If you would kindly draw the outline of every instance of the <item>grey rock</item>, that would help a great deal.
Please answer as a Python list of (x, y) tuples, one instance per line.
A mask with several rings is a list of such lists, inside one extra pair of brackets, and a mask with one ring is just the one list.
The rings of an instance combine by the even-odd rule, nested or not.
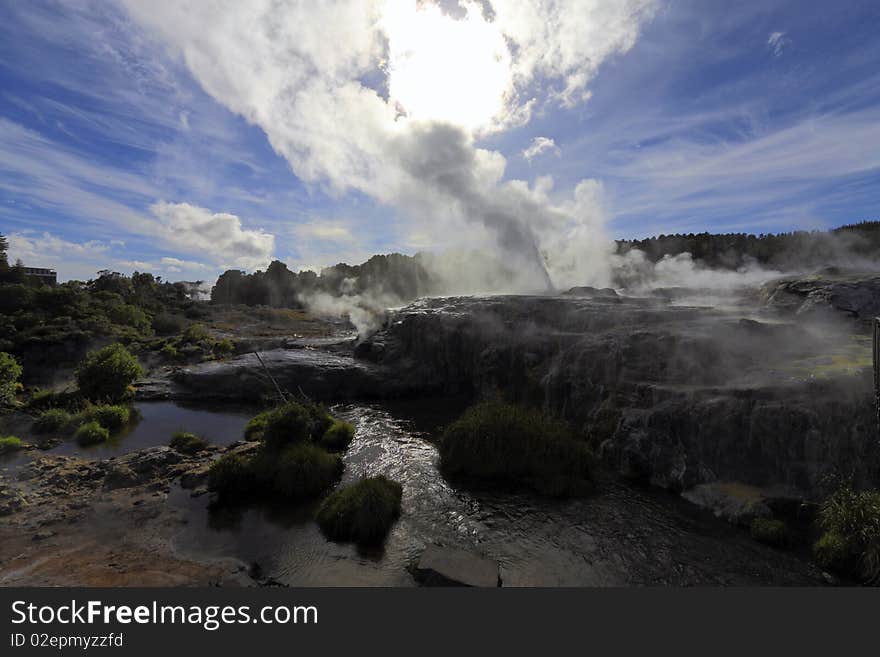
[(415, 577), (423, 586), (451, 586), (496, 587), (501, 586), (501, 579), (498, 562), (467, 551), (446, 547), (428, 546), (422, 555), (415, 570)]

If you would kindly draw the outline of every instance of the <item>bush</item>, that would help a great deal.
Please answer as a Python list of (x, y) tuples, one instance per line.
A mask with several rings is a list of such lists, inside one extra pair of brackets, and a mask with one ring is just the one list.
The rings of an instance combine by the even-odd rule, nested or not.
[(819, 564), (825, 569), (839, 571), (845, 569), (849, 560), (849, 548), (847, 539), (834, 532), (829, 531), (824, 533), (813, 545), (813, 554)]
[(310, 444), (289, 445), (281, 451), (269, 450), (264, 447), (254, 456), (247, 458), (237, 455), (226, 455), (214, 463), (209, 470), (208, 485), (209, 489), (218, 493), (221, 499), (230, 500), (236, 497), (260, 496), (265, 497), (280, 497), (292, 501), (314, 498), (335, 484), (341, 475), (344, 467), (339, 457)]
[(240, 455), (236, 454), (227, 454), (213, 462), (208, 471), (208, 489), (217, 493), (221, 499), (231, 499), (234, 495), (246, 496), (253, 490), (253, 481), (251, 468), (248, 460)]
[(70, 433), (73, 429), (71, 428), (75, 416), (68, 412), (62, 409), (50, 409), (41, 413), (33, 422), (32, 429), (37, 434), (62, 434)]
[(355, 429), (352, 424), (339, 420), (334, 420), (322, 437), (319, 442), (320, 446), (329, 451), (334, 452), (341, 452), (345, 451), (353, 440)]
[(121, 344), (114, 344), (89, 353), (76, 371), (76, 379), (81, 392), (87, 398), (93, 401), (119, 402), (129, 396), (129, 386), (143, 375), (143, 371), (135, 357)]
[(229, 339), (222, 339), (214, 342), (212, 346), (212, 352), (215, 357), (221, 359), (227, 358), (235, 354), (235, 344)]
[(344, 467), (340, 457), (310, 444), (288, 445), (279, 452), (265, 449), (255, 456), (252, 462), (254, 477), (261, 491), (265, 493), (271, 492), (290, 500), (300, 500), (314, 498), (333, 486), (341, 475)]
[(88, 408), (84, 413), (85, 419), (90, 420), (95, 420), (112, 434), (118, 432), (129, 424), (132, 418), (132, 413), (129, 407), (122, 405), (101, 405)]
[(15, 401), (15, 397), (22, 372), (22, 368), (13, 356), (5, 352), (0, 352), (0, 404), (11, 404)]
[(753, 519), (750, 525), (750, 532), (752, 537), (759, 542), (773, 546), (780, 547), (788, 545), (790, 541), (789, 531), (786, 525), (783, 521), (776, 519), (759, 517)]
[(575, 439), (567, 425), (560, 421), (543, 415), (537, 411), (507, 404), (499, 401), (488, 401), (471, 407), (444, 431), (439, 450), (443, 470), (449, 474), (501, 481), (528, 486), (542, 493), (557, 496), (584, 495), (591, 487), (593, 457), (587, 445)]
[(203, 438), (192, 433), (180, 431), (173, 434), (169, 443), (170, 447), (176, 451), (185, 454), (194, 454), (207, 448), (208, 442)]
[(279, 449), (287, 445), (311, 441), (324, 435), (331, 425), (333, 421), (323, 408), (313, 403), (291, 401), (271, 410), (261, 413), (252, 419), (245, 428), (245, 438), (262, 440), (269, 449)]
[(210, 334), (207, 328), (202, 324), (196, 323), (190, 325), (184, 332), (182, 337), (183, 341), (190, 343), (196, 343), (210, 340)]
[(165, 312), (157, 314), (153, 319), (152, 326), (157, 335), (172, 335), (180, 333), (184, 331), (188, 324), (187, 320), (180, 316)]
[(108, 430), (100, 425), (97, 421), (93, 420), (81, 425), (74, 433), (74, 437), (80, 446), (90, 446), (106, 442), (109, 438), (110, 434)]
[(871, 584), (880, 581), (880, 490), (857, 491), (847, 482), (840, 487), (821, 505), (818, 521), (824, 533), (814, 546), (814, 553), (822, 565), (852, 572)]
[(341, 489), (333, 493), (324, 500), (317, 512), (317, 520), (320, 527), (327, 537), (335, 541), (349, 541), (370, 545), (378, 544), (383, 541), (400, 514), (402, 494), (401, 484), (381, 476), (361, 480), (355, 484)]
[(22, 448), (23, 445), (22, 440), (14, 436), (4, 436), (0, 438), (0, 455), (16, 451)]

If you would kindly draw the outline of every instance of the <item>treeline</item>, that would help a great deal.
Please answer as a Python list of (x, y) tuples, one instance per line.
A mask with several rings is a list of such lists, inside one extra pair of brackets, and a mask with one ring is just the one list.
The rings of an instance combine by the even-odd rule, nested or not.
[(853, 258), (877, 259), (880, 255), (880, 221), (865, 221), (842, 226), (829, 231), (799, 231), (775, 234), (760, 234), (734, 233), (722, 234), (700, 233), (661, 235), (641, 240), (617, 240), (617, 252), (623, 254), (633, 249), (642, 250), (652, 262), (686, 252), (708, 267), (736, 269), (753, 261), (779, 270), (827, 265)]
[(321, 270), (319, 274), (312, 271), (293, 272), (281, 261), (273, 261), (265, 271), (257, 271), (251, 274), (236, 270), (228, 270), (220, 276), (211, 291), (211, 301), (215, 303), (230, 304), (263, 305), (278, 307), (299, 308), (304, 307), (309, 299), (320, 293), (336, 297), (368, 293), (372, 295), (385, 295), (403, 300), (409, 300), (432, 293), (434, 284), (424, 264), (422, 255), (408, 256), (395, 253), (388, 255), (377, 255), (360, 265), (350, 265), (342, 263)]
[(0, 351), (12, 354), (33, 375), (57, 369), (76, 362), (96, 343), (119, 342), (129, 345), (136, 351), (157, 334), (177, 333), (186, 329), (192, 319), (198, 319), (205, 311), (195, 300), (200, 283), (167, 282), (148, 273), (134, 273), (131, 277), (107, 270), (99, 272), (96, 278), (88, 281), (70, 281), (56, 285), (41, 284), (38, 279), (21, 275), (21, 268), (7, 265), (6, 240), (0, 236)]

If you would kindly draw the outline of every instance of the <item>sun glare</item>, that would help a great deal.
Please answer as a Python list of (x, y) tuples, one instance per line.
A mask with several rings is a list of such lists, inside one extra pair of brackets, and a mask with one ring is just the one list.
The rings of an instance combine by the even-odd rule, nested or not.
[(417, 7), (415, 3), (392, 1), (386, 5), (382, 23), (388, 42), (388, 73), (390, 102), (399, 106), (406, 115), (414, 119), (446, 121), (473, 130), (487, 127), (502, 114), (512, 79), (510, 53), (502, 34), (492, 22), (486, 21), (478, 7), (468, 4), (466, 16), (457, 19), (443, 13), (437, 5), (427, 4)]

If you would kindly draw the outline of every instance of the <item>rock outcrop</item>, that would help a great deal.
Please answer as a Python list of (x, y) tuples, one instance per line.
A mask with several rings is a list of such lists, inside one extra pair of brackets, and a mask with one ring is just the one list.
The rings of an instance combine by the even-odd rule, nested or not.
[(851, 274), (828, 271), (811, 276), (779, 279), (765, 284), (761, 290), (761, 296), (767, 306), (787, 313), (801, 316), (817, 314), (832, 315), (840, 313), (858, 320), (867, 321), (880, 314), (880, 276)]
[(607, 463), (624, 473), (678, 491), (721, 478), (761, 485), (783, 484), (801, 489), (808, 495), (820, 495), (827, 473), (844, 474), (866, 484), (880, 481), (880, 449), (874, 424), (871, 378), (865, 360), (870, 345), (857, 334), (746, 312), (671, 305), (655, 298), (511, 297), (426, 299), (400, 310), (389, 326), (359, 346), (355, 354), (394, 373), (402, 386), (440, 394), (503, 395), (516, 401), (539, 405), (572, 421), (588, 435)]
[(415, 579), (424, 586), (454, 586), (487, 587), (492, 588), (501, 586), (501, 579), (498, 562), (464, 550), (438, 546), (427, 546), (415, 569)]

